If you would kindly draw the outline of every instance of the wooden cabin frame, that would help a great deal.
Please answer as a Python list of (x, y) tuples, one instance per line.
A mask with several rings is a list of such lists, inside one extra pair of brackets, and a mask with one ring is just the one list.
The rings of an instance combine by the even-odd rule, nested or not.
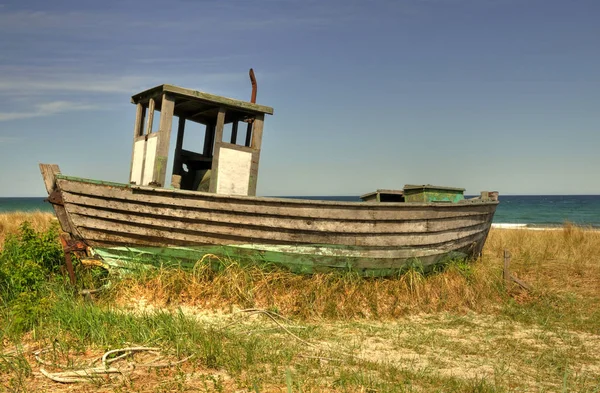
[[(198, 190), (221, 194), (254, 196), (256, 192), (264, 119), (265, 114), (273, 115), (273, 108), (248, 102), (165, 84), (150, 89), (133, 96), (131, 102), (137, 106), (134, 129), (133, 144), (130, 172), (130, 183), (145, 186), (164, 187), (167, 174), (169, 148), (174, 116), (178, 117), (177, 135), (172, 172), (171, 186), (175, 188), (198, 191)], [(205, 125), (204, 145), (200, 153), (183, 149), (183, 140), (187, 121)], [(239, 123), (246, 123), (246, 134), (242, 144), (237, 144)], [(224, 125), (232, 123), (232, 133), (229, 141), (223, 141)], [(155, 111), (160, 112), (159, 129), (153, 130)], [(187, 168), (187, 172), (183, 169), (184, 163)]]

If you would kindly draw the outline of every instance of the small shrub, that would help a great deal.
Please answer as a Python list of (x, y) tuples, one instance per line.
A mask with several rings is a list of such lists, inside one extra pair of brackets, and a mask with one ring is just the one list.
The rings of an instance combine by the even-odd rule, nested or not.
[(48, 288), (48, 281), (57, 270), (63, 256), (62, 248), (58, 240), (58, 228), (53, 224), (48, 230), (39, 232), (33, 229), (30, 223), (24, 222), (20, 227), (18, 234), (8, 236), (0, 253), (0, 319), (8, 319), (2, 323), (5, 330), (16, 332), (26, 331), (34, 327), (37, 322), (49, 309), (51, 291)]

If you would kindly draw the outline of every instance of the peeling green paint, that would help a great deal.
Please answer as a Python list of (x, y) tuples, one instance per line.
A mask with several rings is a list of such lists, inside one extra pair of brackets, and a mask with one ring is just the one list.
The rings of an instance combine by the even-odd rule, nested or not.
[(364, 256), (365, 250), (359, 247), (350, 248), (331, 245), (290, 246), (238, 245), (219, 246), (209, 245), (191, 247), (125, 247), (95, 248), (94, 251), (112, 267), (133, 270), (145, 269), (149, 266), (174, 266), (191, 269), (207, 255), (213, 255), (218, 258), (211, 257), (205, 258), (205, 263), (209, 263), (217, 270), (220, 264), (219, 258), (234, 260), (243, 264), (271, 265), (286, 268), (295, 273), (308, 274), (320, 272), (343, 271), (351, 271), (363, 276), (376, 277), (399, 274), (408, 267), (417, 264), (426, 269), (450, 259), (463, 259), (467, 257), (466, 252), (447, 252), (440, 250), (405, 250), (403, 257), (384, 256), (372, 258)]

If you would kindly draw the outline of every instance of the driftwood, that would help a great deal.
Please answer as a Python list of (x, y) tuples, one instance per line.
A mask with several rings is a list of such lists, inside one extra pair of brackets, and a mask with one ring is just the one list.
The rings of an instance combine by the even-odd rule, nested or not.
[(528, 284), (514, 276), (510, 272), (510, 265), (511, 255), (509, 251), (505, 249), (504, 252), (504, 259), (503, 276), (505, 284), (508, 288), (511, 283), (515, 283), (525, 290), (531, 291), (533, 290), (532, 286)]

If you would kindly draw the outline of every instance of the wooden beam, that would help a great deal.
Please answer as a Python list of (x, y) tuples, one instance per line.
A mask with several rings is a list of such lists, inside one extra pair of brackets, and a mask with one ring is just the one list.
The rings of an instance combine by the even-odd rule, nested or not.
[(143, 123), (146, 111), (144, 106), (141, 104), (137, 104), (136, 111), (136, 116), (134, 128), (134, 138), (138, 137), (142, 135), (143, 135)]
[(158, 136), (156, 157), (154, 165), (153, 182), (158, 186), (165, 186), (166, 170), (172, 125), (174, 109), (174, 98), (167, 94), (163, 94), (159, 127)]
[(148, 117), (147, 121), (146, 134), (148, 135), (152, 133), (153, 121), (154, 117), (155, 105), (155, 101), (154, 99), (150, 99), (149, 103), (148, 112)]
[(58, 164), (39, 164), (40, 169), (44, 182), (47, 193), (50, 194), (54, 191), (55, 187), (55, 175), (60, 174), (60, 170)]
[(224, 107), (220, 107), (217, 117), (217, 121), (215, 126), (214, 141), (214, 145), (215, 147), (213, 157), (211, 172), (211, 177), (210, 181), (209, 192), (215, 193), (217, 188), (218, 174), (218, 165), (220, 148), (218, 146), (222, 141), (226, 110)]
[(226, 111), (224, 107), (220, 107), (219, 110), (217, 117), (217, 121), (215, 127), (215, 143), (222, 142), (224, 128)]
[(249, 147), (250, 147), (251, 143), (252, 128), (253, 124), (252, 121), (249, 121), (247, 125), (245, 141), (244, 146)]
[(257, 115), (253, 123), (252, 135), (251, 140), (251, 147), (260, 151), (262, 143), (262, 139), (264, 119), (264, 115), (260, 114), (261, 115)]
[(184, 136), (185, 124), (185, 118), (179, 117), (177, 136), (176, 145), (174, 155), (174, 161), (172, 173), (174, 175), (181, 175), (181, 167), (182, 163), (181, 156), (183, 140)]
[(206, 125), (206, 128), (204, 140), (203, 155), (208, 157), (212, 157), (212, 151), (214, 143), (215, 129), (215, 125), (211, 123)]
[(175, 104), (174, 109), (180, 108), (182, 106), (194, 101), (191, 100), (183, 100)]
[(254, 120), (251, 135), (251, 139), (250, 148), (254, 151), (251, 164), (248, 191), (248, 195), (253, 196), (257, 195), (256, 194), (258, 173), (259, 167), (260, 154), (262, 142), (263, 127), (264, 123), (264, 115), (259, 113)]
[(238, 127), (238, 120), (234, 120), (232, 124), (232, 131), (230, 141), (230, 143), (235, 144), (236, 144), (237, 139)]
[(248, 113), (260, 113), (273, 114), (273, 108), (249, 102), (215, 95), (195, 90), (187, 89), (172, 85), (165, 84), (150, 89), (132, 96), (131, 102), (135, 104), (147, 102), (146, 100), (151, 99), (165, 93), (171, 93), (177, 96), (196, 101), (204, 102), (231, 109), (242, 111)]
[(206, 114), (216, 109), (215, 107), (211, 107), (213, 108), (206, 109), (198, 112), (192, 115), (187, 117), (187, 118), (191, 120)]
[[(47, 191), (49, 195), (58, 190), (60, 192), (56, 185), (56, 175), (60, 174), (60, 170), (58, 165), (54, 164), (39, 164), (40, 169), (44, 182)], [(67, 232), (72, 234), (72, 230), (73, 226), (66, 211), (64, 206), (62, 205), (53, 204), (54, 211), (63, 231)]]

